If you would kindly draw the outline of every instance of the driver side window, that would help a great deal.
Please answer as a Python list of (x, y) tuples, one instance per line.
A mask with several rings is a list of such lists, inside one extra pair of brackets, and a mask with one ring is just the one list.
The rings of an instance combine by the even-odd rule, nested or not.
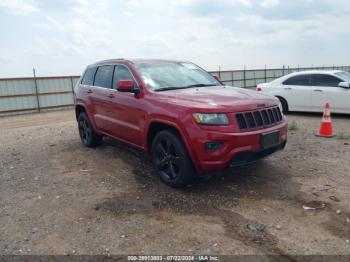
[(313, 86), (331, 87), (338, 87), (338, 86), (341, 81), (341, 80), (331, 75), (321, 74), (316, 74), (312, 75), (312, 81), (311, 81)]
[(123, 80), (133, 80), (135, 83), (135, 88), (138, 88), (134, 78), (129, 69), (125, 66), (120, 65), (116, 65), (115, 68), (114, 76), (113, 81), (113, 88), (116, 89), (116, 84), (117, 86), (118, 81)]

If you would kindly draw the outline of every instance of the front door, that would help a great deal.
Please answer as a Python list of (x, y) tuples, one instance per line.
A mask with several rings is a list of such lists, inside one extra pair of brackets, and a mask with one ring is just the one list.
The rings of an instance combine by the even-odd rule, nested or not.
[(342, 88), (338, 86), (342, 80), (334, 76), (325, 74), (313, 74), (311, 79), (312, 91), (313, 89), (312, 96), (312, 104), (314, 111), (323, 112), (326, 103), (330, 103), (331, 108), (333, 112), (346, 113), (350, 111), (348, 106), (350, 99), (350, 90), (348, 89)]
[(128, 93), (118, 92), (116, 89), (118, 81), (123, 80), (133, 80), (135, 84), (135, 88), (139, 88), (137, 82), (128, 68), (124, 65), (116, 65), (114, 75), (112, 87), (116, 87), (111, 91), (111, 96), (110, 101), (112, 108), (111, 107), (112, 117), (112, 124), (109, 131), (112, 135), (122, 140), (126, 141), (139, 147), (143, 147), (144, 135), (144, 129), (146, 117), (146, 113), (144, 109), (144, 104), (142, 96), (138, 96), (133, 93)]

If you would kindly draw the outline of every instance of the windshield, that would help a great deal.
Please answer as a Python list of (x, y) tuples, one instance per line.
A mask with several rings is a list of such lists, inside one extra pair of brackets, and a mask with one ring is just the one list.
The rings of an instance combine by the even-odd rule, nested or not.
[(348, 72), (339, 72), (334, 74), (336, 74), (336, 75), (340, 77), (344, 80), (348, 82), (350, 82), (350, 73)]
[(191, 63), (178, 63), (175, 62), (171, 63), (138, 63), (135, 65), (141, 75), (144, 82), (151, 90), (158, 91), (164, 91), (174, 89), (195, 87), (208, 86), (214, 86), (221, 85), (218, 81), (205, 71), (197, 66)]

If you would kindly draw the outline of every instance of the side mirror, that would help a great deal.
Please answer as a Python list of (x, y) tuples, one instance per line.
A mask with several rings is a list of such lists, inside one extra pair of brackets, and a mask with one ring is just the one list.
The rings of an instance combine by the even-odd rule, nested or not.
[(219, 77), (215, 75), (212, 76), (218, 81), (221, 82)]
[(338, 85), (339, 87), (349, 89), (350, 87), (350, 83), (348, 82), (340, 82)]
[(215, 75), (212, 76), (222, 85), (224, 85), (223, 82), (222, 83), (219, 77)]
[(117, 85), (117, 89), (119, 92), (123, 92), (136, 93), (134, 89), (134, 81), (132, 80), (122, 80), (118, 81)]

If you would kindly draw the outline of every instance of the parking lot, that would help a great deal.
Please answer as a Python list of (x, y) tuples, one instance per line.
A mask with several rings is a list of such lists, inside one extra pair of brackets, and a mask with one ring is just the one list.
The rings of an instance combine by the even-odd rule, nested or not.
[[(156, 178), (149, 159), (139, 152), (107, 138), (102, 145), (94, 150), (81, 146), (73, 110), (0, 118), (0, 254), (223, 254), (283, 254), (287, 255), (304, 254), (350, 254), (350, 165), (350, 141), (346, 136), (329, 139), (314, 136), (320, 126), (321, 114), (288, 114), (289, 121), (294, 123), (294, 130), (289, 132), (288, 143), (285, 150), (267, 159), (248, 166), (220, 172), (185, 189), (175, 189), (167, 187)], [(350, 116), (333, 116), (333, 127), (337, 135), (342, 132), (350, 133)]]

